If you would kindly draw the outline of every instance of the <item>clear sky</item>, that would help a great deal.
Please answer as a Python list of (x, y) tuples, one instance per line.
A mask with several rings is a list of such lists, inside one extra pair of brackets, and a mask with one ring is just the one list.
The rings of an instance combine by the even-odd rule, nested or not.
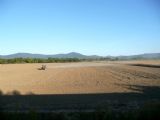
[(160, 4), (159, 0), (0, 0), (0, 55), (22, 52), (34, 53), (51, 54), (74, 52), (77, 52), (88, 55), (94, 54), (101, 55), (123, 55), (147, 53), (155, 53), (160, 52)]

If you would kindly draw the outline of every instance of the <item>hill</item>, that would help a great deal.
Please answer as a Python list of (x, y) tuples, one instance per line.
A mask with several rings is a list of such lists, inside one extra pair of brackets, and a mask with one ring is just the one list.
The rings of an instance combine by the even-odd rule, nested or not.
[(91, 55), (89, 56), (74, 52), (69, 52), (71, 53), (63, 54), (58, 54), (52, 55), (38, 54), (24, 53), (19, 53), (7, 55), (0, 55), (0, 58), (10, 59), (15, 58), (44, 58), (42, 59), (51, 58), (74, 58), (85, 59), (89, 59), (100, 58), (100, 56), (95, 55)]
[(124, 60), (122, 59), (126, 60), (139, 59), (160, 59), (160, 53), (146, 53), (144, 54), (135, 55), (127, 56), (118, 56), (118, 58)]
[(86, 59), (95, 59), (104, 58), (108, 58), (112, 59), (117, 58), (120, 60), (125, 60), (140, 59), (160, 59), (160, 53), (149, 53), (136, 55), (122, 56), (106, 56), (90, 55), (85, 55), (75, 52), (69, 52), (71, 53), (61, 54), (47, 55), (43, 54), (39, 54), (23, 53), (19, 53), (7, 55), (0, 55), (0, 58), (8, 59), (17, 58), (40, 58), (44, 59), (51, 58), (71, 58)]

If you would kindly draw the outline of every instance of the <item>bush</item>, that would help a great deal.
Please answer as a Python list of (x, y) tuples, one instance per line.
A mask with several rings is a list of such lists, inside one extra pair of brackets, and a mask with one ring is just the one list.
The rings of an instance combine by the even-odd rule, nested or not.
[(0, 91), (0, 95), (3, 95), (3, 91), (1, 89)]

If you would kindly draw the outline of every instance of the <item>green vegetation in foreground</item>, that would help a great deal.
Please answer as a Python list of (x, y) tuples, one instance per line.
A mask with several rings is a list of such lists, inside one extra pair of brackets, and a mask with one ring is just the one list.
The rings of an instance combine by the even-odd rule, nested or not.
[(80, 62), (81, 60), (77, 58), (50, 58), (46, 59), (38, 58), (13, 58), (11, 59), (0, 59), (0, 64), (8, 64), (12, 63), (10, 64), (21, 63), (56, 63), (71, 62)]
[(0, 114), (0, 119), (5, 120), (160, 120), (160, 103), (148, 103), (136, 110), (122, 111), (113, 111), (110, 109), (99, 109), (92, 112), (37, 112), (33, 110), (31, 110), (28, 112), (19, 112), (21, 111), (13, 112), (5, 112), (1, 111)]

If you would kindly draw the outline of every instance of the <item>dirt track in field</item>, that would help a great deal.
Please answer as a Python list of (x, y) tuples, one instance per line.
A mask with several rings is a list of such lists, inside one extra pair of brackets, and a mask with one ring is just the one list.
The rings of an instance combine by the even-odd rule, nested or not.
[(128, 64), (145, 64), (160, 65), (160, 61), (157, 60), (153, 61), (134, 61), (112, 62), (91, 62), (69, 63), (47, 63), (47, 68), (45, 71), (37, 69), (43, 64), (6, 64), (0, 65), (0, 89), (6, 94), (11, 91), (16, 90), (20, 91), (21, 94), (26, 94), (30, 92), (37, 94), (70, 94), (93, 93), (115, 93), (128, 92), (132, 92), (135, 90), (131, 87), (138, 86), (156, 86), (160, 87), (160, 68), (149, 67), (139, 66), (133, 66)]

